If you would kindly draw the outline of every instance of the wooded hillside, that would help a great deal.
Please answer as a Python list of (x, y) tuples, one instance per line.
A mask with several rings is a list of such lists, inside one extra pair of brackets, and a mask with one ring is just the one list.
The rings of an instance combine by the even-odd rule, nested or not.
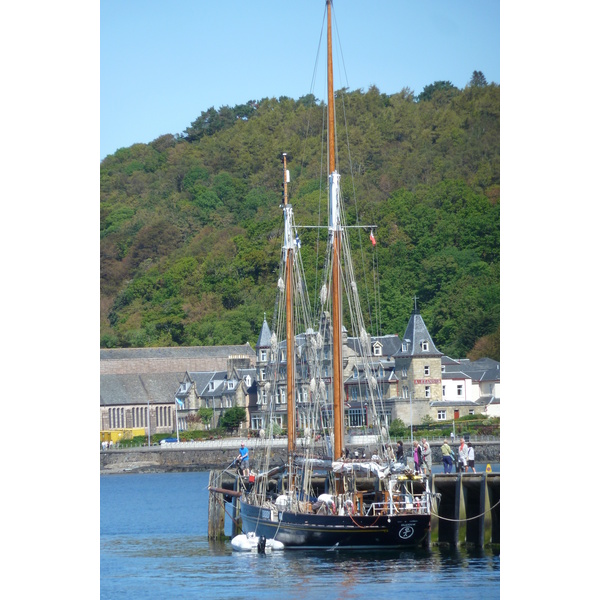
[[(101, 347), (130, 347), (256, 343), (264, 312), (269, 322), (274, 308), (281, 241), (281, 152), (289, 154), (290, 196), (297, 224), (310, 225), (325, 222), (327, 207), (322, 126), (325, 106), (310, 94), (300, 99), (271, 98), (204, 111), (182, 135), (163, 135), (152, 142), (121, 149), (101, 162)], [(481, 73), (477, 73), (462, 91), (448, 82), (434, 82), (417, 97), (407, 88), (394, 95), (381, 94), (377, 88), (338, 92), (337, 125), (344, 200), (349, 221), (376, 226), (377, 246), (369, 244), (369, 231), (355, 230), (352, 239), (356, 270), (371, 284), (360, 291), (370, 307), (381, 306), (381, 322), (373, 323), (371, 333), (403, 335), (416, 295), (419, 307), (438, 349), (453, 357), (485, 355), (499, 360), (500, 172), (500, 88), (487, 82)], [(319, 234), (319, 256), (316, 252), (317, 229), (302, 232), (302, 255), (310, 290), (316, 285), (316, 268), (322, 260), (326, 234)], [(372, 268), (378, 271), (378, 298), (375, 293)]]

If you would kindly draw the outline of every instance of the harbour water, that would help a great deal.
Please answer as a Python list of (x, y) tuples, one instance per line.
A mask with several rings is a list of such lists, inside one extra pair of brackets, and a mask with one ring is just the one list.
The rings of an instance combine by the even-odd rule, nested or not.
[(393, 598), (408, 593), (429, 599), (492, 599), (500, 597), (500, 550), (482, 549), (446, 549), (438, 548), (385, 551), (286, 551), (264, 555), (232, 552), (229, 542), (209, 542), (207, 538), (208, 494), (208, 472), (180, 473), (102, 475), (100, 481), (100, 590), (102, 599), (131, 598), (194, 598), (227, 599), (280, 598), (309, 600), (313, 598), (349, 599), (366, 597)]

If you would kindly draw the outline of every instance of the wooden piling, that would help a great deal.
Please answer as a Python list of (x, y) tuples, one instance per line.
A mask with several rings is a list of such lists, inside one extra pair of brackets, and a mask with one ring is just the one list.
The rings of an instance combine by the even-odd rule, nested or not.
[(431, 538), (434, 543), (456, 546), (462, 543), (482, 547), (488, 543), (500, 544), (500, 473), (458, 474), (434, 474), (431, 489), (438, 500), (434, 501), (431, 523)]
[[(208, 528), (208, 540), (222, 540), (225, 536), (224, 526), (225, 520), (225, 510), (222, 495), (214, 493), (209, 493)], [(222, 471), (210, 471), (209, 478), (209, 487), (219, 488), (222, 484)]]
[(458, 545), (458, 539), (460, 508), (460, 494), (461, 490), (459, 474), (436, 474), (434, 477), (433, 489), (435, 494), (440, 495), (437, 505), (437, 513), (440, 517), (437, 519), (438, 539), (438, 543), (447, 544), (454, 546)]
[(492, 544), (500, 544), (500, 474), (487, 474), (487, 488), (490, 508), (491, 522), (491, 538), (490, 540)]
[(485, 474), (475, 474), (462, 477), (462, 487), (465, 510), (466, 529), (465, 542), (468, 544), (479, 547), (483, 547), (484, 541), (485, 502), (486, 498)]

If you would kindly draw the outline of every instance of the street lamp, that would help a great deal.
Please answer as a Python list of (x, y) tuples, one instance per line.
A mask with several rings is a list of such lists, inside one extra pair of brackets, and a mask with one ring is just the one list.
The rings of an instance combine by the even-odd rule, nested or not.
[(411, 449), (413, 445), (413, 424), (412, 403), (412, 392), (409, 392), (410, 406), (410, 421), (411, 441)]
[(148, 395), (147, 410), (147, 418), (148, 438), (148, 445), (150, 448), (151, 444), (150, 421), (150, 404), (149, 397)]
[(175, 412), (176, 428), (176, 432), (177, 442), (179, 442), (179, 433), (178, 412), (178, 405), (182, 406), (183, 408), (184, 404), (176, 395), (175, 400)]
[[(413, 445), (413, 423), (412, 402), (412, 391), (409, 390), (410, 410), (410, 420), (411, 442), (411, 449)], [(411, 339), (405, 339), (403, 340), (407, 345), (407, 353), (408, 351), (408, 347), (411, 343)]]

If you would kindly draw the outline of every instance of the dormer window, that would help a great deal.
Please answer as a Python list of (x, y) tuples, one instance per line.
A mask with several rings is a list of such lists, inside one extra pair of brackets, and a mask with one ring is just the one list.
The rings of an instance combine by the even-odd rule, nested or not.
[(421, 341), (421, 347), (422, 351), (426, 352), (429, 351), (429, 346), (427, 341), (423, 341), (422, 343)]
[(214, 391), (215, 387), (215, 382), (211, 381), (209, 383), (209, 391)]
[(250, 387), (252, 383), (252, 381), (250, 375), (247, 375), (245, 378), (245, 383), (247, 387)]
[(227, 382), (227, 386), (228, 390), (233, 390), (235, 385), (235, 382), (232, 380), (230, 380)]
[(381, 356), (382, 354), (382, 346), (380, 343), (376, 343), (373, 347), (373, 355), (376, 356)]

